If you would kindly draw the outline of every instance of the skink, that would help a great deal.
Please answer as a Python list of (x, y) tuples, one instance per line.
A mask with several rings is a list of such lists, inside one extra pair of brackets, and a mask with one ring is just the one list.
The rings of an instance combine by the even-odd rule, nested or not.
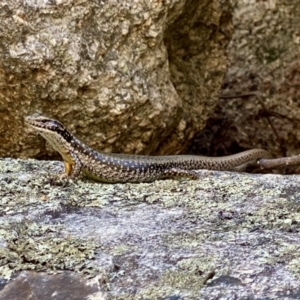
[(123, 154), (113, 154), (97, 152), (87, 146), (71, 134), (59, 121), (38, 114), (34, 114), (25, 118), (25, 122), (48, 141), (56, 151), (60, 153), (64, 161), (65, 170), (65, 174), (73, 178), (79, 178), (81, 171), (89, 177), (102, 182), (149, 182), (159, 179), (185, 177), (193, 179), (199, 178), (199, 175), (194, 170), (200, 169), (219, 170), (233, 170), (249, 163), (255, 163), (262, 158), (269, 158), (272, 156), (268, 152), (262, 149), (253, 149), (232, 155), (220, 157), (211, 157), (191, 155), (150, 156)]

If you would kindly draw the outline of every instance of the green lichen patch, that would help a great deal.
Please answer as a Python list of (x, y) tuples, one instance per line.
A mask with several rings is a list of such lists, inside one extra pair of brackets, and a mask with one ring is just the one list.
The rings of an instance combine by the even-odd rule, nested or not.
[(214, 272), (215, 268), (214, 260), (207, 259), (203, 258), (190, 258), (184, 259), (178, 262), (175, 270), (166, 270), (162, 275), (158, 283), (147, 288), (139, 295), (137, 299), (160, 299), (167, 296), (174, 295), (172, 296), (179, 295), (184, 296), (188, 299), (195, 298), (195, 299), (199, 296), (199, 292), (204, 285), (207, 281), (209, 279), (214, 276)]
[[(294, 252), (290, 254), (293, 256), (294, 256), (291, 260), (287, 265), (287, 270), (289, 270), (296, 278), (300, 279), (300, 255), (295, 255), (295, 252)], [(298, 248), (293, 250), (298, 251), (297, 253), (299, 253), (299, 247), (296, 247)]]
[[(109, 204), (112, 200), (111, 194), (113, 193), (114, 185), (108, 185), (96, 184), (92, 182), (79, 180), (76, 182), (69, 180), (59, 180), (57, 167), (62, 167), (60, 162), (38, 162), (33, 160), (28, 162), (18, 160), (6, 159), (0, 161), (0, 174), (3, 169), (3, 175), (0, 176), (0, 215), (7, 215), (19, 213), (22, 214), (33, 210), (37, 213), (42, 213), (46, 210), (56, 211), (60, 209), (61, 205), (79, 207), (86, 207), (90, 206), (97, 207), (103, 207)], [(40, 169), (45, 167), (46, 170)]]
[(276, 198), (269, 201), (264, 201), (261, 206), (247, 214), (248, 215), (244, 214), (245, 222), (252, 226), (256, 226), (263, 229), (278, 229), (282, 231), (290, 232), (295, 231), (299, 231), (300, 217), (300, 210), (299, 205), (289, 199), (281, 198)]
[(128, 245), (121, 244), (121, 245), (116, 246), (111, 250), (111, 254), (115, 256), (125, 255), (127, 253), (131, 253), (135, 250), (131, 245), (131, 247)]
[(20, 223), (10, 224), (10, 227), (5, 230), (2, 229), (1, 233), (6, 243), (6, 248), (0, 248), (0, 276), (8, 280), (14, 272), (22, 270), (30, 270), (54, 272), (61, 270), (71, 270), (83, 273), (89, 276), (95, 276), (99, 270), (93, 262), (96, 246), (92, 241), (84, 241), (78, 238), (71, 236), (64, 237), (59, 234), (61, 229), (59, 226), (39, 225), (33, 222), (25, 221)]
[(192, 232), (186, 232), (170, 233), (164, 237), (163, 236), (163, 240), (164, 244), (167, 244), (170, 249), (183, 249), (196, 250), (200, 248), (198, 247), (210, 238), (210, 234), (207, 233), (206, 230), (200, 229)]

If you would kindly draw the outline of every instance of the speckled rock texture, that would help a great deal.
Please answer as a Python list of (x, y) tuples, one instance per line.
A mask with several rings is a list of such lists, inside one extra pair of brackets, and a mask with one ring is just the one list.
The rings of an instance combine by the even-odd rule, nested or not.
[(259, 175), (223, 172), (198, 171), (202, 176), (202, 180), (169, 180), (140, 184), (100, 184), (81, 178), (77, 183), (53, 179), (54, 174), (63, 170), (61, 162), (2, 159), (0, 163), (0, 270), (1, 282), (0, 299), (46, 299), (71, 299), (186, 299), (300, 299), (300, 212), (299, 208), (300, 194), (300, 177), (296, 175), (285, 176), (271, 174)]
[[(300, 126), (300, 35), (299, 31), (300, 17), (300, 0), (268, 0), (264, 1), (256, 0), (238, 0), (234, 9), (233, 17), (235, 32), (228, 48), (230, 63), (224, 84), (222, 94), (228, 96), (236, 96), (246, 94), (241, 98), (229, 98), (221, 99), (213, 117), (208, 121), (206, 133), (207, 139), (202, 138), (202, 145), (209, 144), (212, 151), (208, 151), (207, 155), (220, 154), (231, 154), (227, 150), (239, 151), (245, 148), (260, 147), (267, 149), (275, 156), (287, 156), (299, 154)], [(260, 97), (246, 95), (255, 91), (261, 93)]]
[(45, 157), (47, 153), (44, 142), (27, 134), (23, 127), (23, 117), (37, 111), (60, 120), (71, 130), (91, 146), (105, 151), (135, 153), (177, 153), (184, 150), (196, 131), (204, 127), (208, 115), (214, 108), (227, 65), (225, 49), (232, 35), (231, 8), (230, 1), (206, 0), (169, 0), (165, 1), (131, 0), (118, 1), (56, 0), (1, 0), (0, 5), (0, 106), (0, 156)]

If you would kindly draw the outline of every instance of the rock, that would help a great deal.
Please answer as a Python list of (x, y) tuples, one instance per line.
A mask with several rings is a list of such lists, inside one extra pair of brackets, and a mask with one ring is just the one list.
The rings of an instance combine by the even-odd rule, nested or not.
[[(300, 127), (299, 100), (300, 91), (299, 86), (300, 79), (299, 46), (300, 2), (296, 0), (288, 1), (283, 0), (253, 1), (236, 1), (233, 17), (235, 32), (228, 48), (230, 63), (223, 87), (222, 94), (226, 96), (236, 96), (236, 98), (229, 98), (221, 99), (212, 118), (207, 125), (207, 133), (211, 135), (206, 139), (202, 139), (202, 144), (213, 151), (207, 151), (207, 155), (225, 155), (245, 149), (256, 147), (267, 149), (276, 157), (295, 155), (299, 154)], [(256, 91), (262, 95), (259, 97), (247, 95)], [(239, 99), (238, 95), (246, 95)]]
[(0, 4), (0, 30), (1, 34), (0, 47), (1, 116), (0, 130), (0, 156), (37, 157), (45, 157), (53, 154), (51, 149), (46, 150), (45, 145), (39, 138), (29, 137), (23, 126), (23, 117), (38, 111), (60, 120), (74, 133), (92, 147), (111, 152), (144, 153), (165, 153), (174, 154), (185, 149), (196, 131), (204, 127), (207, 118), (215, 106), (227, 63), (225, 49), (232, 35), (232, 27), (229, 0), (221, 1), (187, 1), (181, 0), (159, 1), (88, 1), (84, 0), (14, 1), (3, 0)]
[(97, 283), (97, 280), (87, 280), (74, 273), (68, 272), (62, 272), (58, 274), (37, 273), (33, 271), (23, 271), (16, 278), (6, 285), (2, 291), (0, 291), (0, 299), (27, 300), (27, 299), (36, 300), (42, 299), (46, 300), (50, 299), (63, 300), (67, 299), (71, 300), (75, 300), (89, 299), (105, 300), (106, 299), (105, 293), (101, 292)]
[(82, 295), (88, 295), (94, 299), (261, 299), (294, 299), (300, 296), (299, 243), (300, 214), (299, 210), (300, 180), (298, 176), (201, 171), (202, 180), (165, 180), (140, 184), (100, 184), (83, 178), (76, 182), (55, 180), (53, 176), (64, 169), (62, 163), (30, 160), (0, 159), (0, 166), (0, 272), (3, 288), (0, 292), (0, 300), (17, 291), (26, 298), (29, 290), (38, 299), (52, 299), (50, 295), (73, 295), (76, 287), (82, 289)]

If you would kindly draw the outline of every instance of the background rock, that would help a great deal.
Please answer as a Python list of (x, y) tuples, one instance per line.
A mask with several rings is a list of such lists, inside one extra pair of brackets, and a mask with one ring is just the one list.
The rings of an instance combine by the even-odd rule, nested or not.
[[(208, 121), (206, 128), (198, 137), (197, 149), (202, 148), (202, 152), (211, 155), (221, 155), (235, 153), (248, 148), (261, 147), (269, 150), (275, 156), (287, 156), (299, 154), (300, 125), (299, 112), (300, 105), (299, 98), (300, 83), (299, 62), (299, 46), (300, 2), (296, 0), (287, 0), (250, 1), (242, 0), (236, 2), (233, 17), (235, 32), (228, 48), (230, 64), (223, 86), (222, 94), (224, 98), (220, 100), (214, 113)], [(261, 96), (255, 97), (256, 91)], [(240, 99), (237, 95), (244, 95)], [(292, 172), (300, 171), (292, 169)]]
[(196, 1), (192, 0), (150, 1), (113, 1), (59, 0), (43, 1), (28, 0), (4, 1), (0, 2), (0, 79), (1, 85), (0, 106), (0, 156), (46, 157), (45, 144), (37, 137), (28, 136), (23, 127), (23, 117), (37, 111), (60, 120), (73, 132), (91, 146), (106, 151), (136, 153), (176, 153), (184, 150), (196, 131), (204, 127), (207, 118), (216, 104), (218, 91), (221, 85), (227, 64), (225, 49), (231, 37), (232, 29), (229, 1)]

